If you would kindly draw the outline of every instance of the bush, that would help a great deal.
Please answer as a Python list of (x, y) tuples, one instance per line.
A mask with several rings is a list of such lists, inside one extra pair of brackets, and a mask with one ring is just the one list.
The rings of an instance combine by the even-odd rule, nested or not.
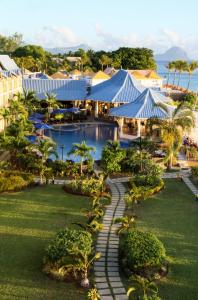
[(16, 191), (21, 190), (25, 188), (34, 183), (34, 177), (32, 174), (20, 172), (18, 171), (0, 171), (0, 192), (9, 191)]
[(92, 237), (90, 233), (83, 230), (66, 229), (61, 231), (60, 231), (50, 245), (46, 248), (46, 255), (44, 258), (44, 267), (43, 271), (47, 274), (50, 275), (59, 280), (64, 280), (68, 278), (69, 280), (74, 279), (83, 278), (87, 280), (88, 270), (90, 265), (97, 255), (91, 258), (92, 250)]
[(46, 252), (46, 260), (52, 263), (64, 264), (67, 262), (73, 262), (78, 255), (82, 252), (84, 254), (90, 255), (92, 250), (92, 238), (91, 234), (87, 232), (82, 230), (69, 229), (65, 229), (61, 231), (60, 231), (50, 245), (47, 247)]
[(163, 245), (154, 234), (137, 230), (130, 230), (126, 235), (124, 240), (123, 249), (122, 248), (125, 263), (128, 268), (132, 271), (138, 271), (142, 269), (153, 267), (161, 266), (165, 259), (166, 255), (165, 249)]
[(121, 149), (119, 142), (108, 141), (104, 148), (103, 148), (101, 161), (101, 165), (107, 174), (111, 174), (113, 173), (120, 172), (121, 170), (122, 161), (125, 157), (126, 155), (126, 151), (123, 149)]
[(198, 167), (192, 167), (191, 170), (193, 176), (197, 179), (198, 179)]
[(89, 178), (73, 180), (70, 183), (66, 184), (65, 183), (64, 190), (67, 192), (71, 192), (75, 194), (79, 194), (87, 196), (91, 196), (95, 194), (101, 194), (103, 191), (104, 185), (103, 180), (103, 176), (98, 177), (100, 178)]

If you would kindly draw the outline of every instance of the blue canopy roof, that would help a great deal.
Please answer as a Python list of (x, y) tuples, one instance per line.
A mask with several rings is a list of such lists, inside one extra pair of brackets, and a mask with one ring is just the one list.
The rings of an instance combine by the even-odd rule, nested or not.
[(38, 98), (42, 100), (46, 98), (46, 93), (52, 94), (56, 94), (55, 95), (58, 101), (64, 101), (85, 100), (86, 96), (86, 81), (84, 80), (67, 80), (61, 79), (63, 80), (57, 79), (38, 79), (24, 78), (23, 81), (23, 87), (25, 91), (35, 91), (38, 97)]
[(119, 70), (112, 78), (94, 86), (91, 88), (91, 92), (89, 96), (86, 98), (96, 101), (108, 102), (113, 103), (128, 103), (133, 101), (144, 91), (145, 87), (144, 87), (135, 79), (132, 76), (128, 71), (124, 70)]
[[(147, 119), (152, 117), (163, 118), (169, 118), (175, 108), (174, 107), (167, 104), (167, 98), (161, 94), (151, 89), (146, 89), (134, 102), (120, 106), (121, 107), (114, 108), (110, 110), (110, 114), (111, 116), (128, 118), (141, 119)], [(162, 104), (167, 107), (168, 113), (161, 107), (157, 104)]]

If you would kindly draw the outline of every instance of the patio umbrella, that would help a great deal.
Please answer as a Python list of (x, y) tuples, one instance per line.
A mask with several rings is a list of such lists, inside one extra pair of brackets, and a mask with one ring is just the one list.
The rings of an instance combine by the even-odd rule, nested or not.
[(33, 122), (34, 123), (42, 123), (42, 120), (34, 117), (29, 117), (29, 121)]
[(34, 124), (34, 125), (37, 131), (38, 130), (42, 130), (51, 129), (54, 127), (47, 125), (49, 124), (41, 123), (38, 123)]
[(33, 135), (29, 135), (31, 136), (26, 136), (26, 139), (31, 143), (35, 143), (37, 138), (37, 137)]
[(68, 109), (67, 108), (67, 112), (74, 113), (79, 113), (80, 112), (79, 108), (72, 107)]
[(69, 110), (66, 109), (57, 109), (53, 111), (52, 114), (63, 114)]
[(36, 113), (34, 113), (29, 117), (33, 117), (39, 119), (43, 119), (45, 117), (44, 114)]

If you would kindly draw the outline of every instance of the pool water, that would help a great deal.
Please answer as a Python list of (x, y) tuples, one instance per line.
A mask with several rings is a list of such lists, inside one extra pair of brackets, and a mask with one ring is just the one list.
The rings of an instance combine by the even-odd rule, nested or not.
[(94, 159), (97, 160), (101, 159), (102, 149), (108, 140), (116, 140), (118, 137), (118, 131), (116, 126), (112, 124), (75, 124), (71, 125), (54, 126), (54, 128), (45, 132), (46, 135), (52, 138), (57, 145), (57, 152), (59, 156), (59, 159), (62, 159), (62, 150), (61, 146), (63, 145), (63, 159), (71, 159), (76, 161), (79, 159), (72, 156), (69, 157), (67, 154), (71, 149), (72, 145), (75, 143), (80, 143), (83, 141), (85, 141), (87, 145), (95, 147), (96, 149), (95, 153), (91, 153)]

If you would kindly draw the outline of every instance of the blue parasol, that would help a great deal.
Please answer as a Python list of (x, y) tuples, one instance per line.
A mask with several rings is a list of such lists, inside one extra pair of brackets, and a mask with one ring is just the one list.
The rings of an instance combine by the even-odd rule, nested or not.
[(67, 109), (57, 109), (53, 111), (52, 114), (63, 114), (67, 112), (69, 110)]
[(51, 129), (54, 127), (47, 125), (49, 124), (41, 123), (38, 123), (34, 124), (34, 125), (37, 131), (38, 130), (42, 130)]
[(79, 108), (72, 107), (68, 109), (67, 108), (67, 112), (74, 113), (79, 113), (80, 112)]
[(34, 117), (29, 117), (29, 121), (31, 121), (33, 123), (42, 123), (42, 120)]
[(41, 119), (45, 118), (45, 115), (43, 114), (38, 113), (34, 113), (29, 117), (38, 118), (36, 119)]

